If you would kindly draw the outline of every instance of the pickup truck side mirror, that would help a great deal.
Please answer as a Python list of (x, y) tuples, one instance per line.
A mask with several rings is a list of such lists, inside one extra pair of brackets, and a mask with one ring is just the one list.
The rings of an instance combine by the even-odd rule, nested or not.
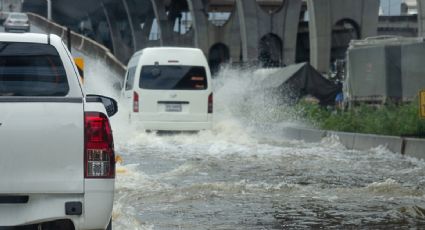
[(117, 113), (118, 111), (118, 106), (117, 101), (109, 97), (99, 95), (95, 95), (91, 94), (90, 95), (86, 95), (86, 101), (89, 102), (100, 102), (104, 105), (108, 116), (111, 117)]

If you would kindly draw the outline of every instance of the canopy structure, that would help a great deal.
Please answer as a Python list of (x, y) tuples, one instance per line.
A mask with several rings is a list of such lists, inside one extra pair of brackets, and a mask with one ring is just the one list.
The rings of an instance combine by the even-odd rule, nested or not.
[(266, 89), (273, 89), (273, 92), (278, 92), (286, 102), (292, 103), (307, 95), (311, 95), (319, 100), (320, 105), (326, 106), (335, 104), (335, 99), (338, 94), (342, 92), (342, 86), (327, 79), (323, 76), (313, 67), (308, 63), (301, 63), (299, 64), (291, 65), (284, 68), (276, 69), (265, 76), (261, 83), (262, 87)]

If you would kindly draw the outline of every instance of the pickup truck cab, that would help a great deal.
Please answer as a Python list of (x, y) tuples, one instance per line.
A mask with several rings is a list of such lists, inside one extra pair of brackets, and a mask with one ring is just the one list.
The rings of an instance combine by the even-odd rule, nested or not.
[(108, 116), (114, 114), (117, 110), (116, 102), (106, 97), (85, 95), (79, 79), (78, 71), (69, 52), (59, 37), (55, 35), (37, 34), (18, 34), (0, 33), (0, 229), (111, 229), (111, 217), (113, 201), (115, 176), (115, 166), (113, 138)]

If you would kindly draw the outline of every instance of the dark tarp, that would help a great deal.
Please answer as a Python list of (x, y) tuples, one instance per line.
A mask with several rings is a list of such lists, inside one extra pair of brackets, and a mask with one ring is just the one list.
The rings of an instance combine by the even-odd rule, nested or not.
[(329, 80), (324, 77), (313, 67), (308, 63), (299, 63), (301, 64), (292, 65), (275, 71), (263, 80), (263, 87), (267, 88), (271, 88), (277, 91), (287, 103), (294, 103), (304, 96), (311, 95), (319, 100), (320, 105), (325, 106), (330, 105), (334, 105), (336, 96), (340, 93), (342, 93), (342, 86)]

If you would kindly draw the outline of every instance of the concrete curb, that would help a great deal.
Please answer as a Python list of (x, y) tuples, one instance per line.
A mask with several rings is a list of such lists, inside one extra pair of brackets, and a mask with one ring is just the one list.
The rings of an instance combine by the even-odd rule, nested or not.
[(302, 140), (306, 142), (320, 142), (324, 137), (333, 136), (337, 136), (342, 144), (348, 149), (363, 150), (367, 150), (379, 146), (383, 146), (392, 152), (401, 154), (419, 159), (425, 159), (425, 139), (407, 138), (392, 136), (365, 134), (318, 130), (293, 127), (279, 127), (283, 129), (282, 137), (289, 139)]
[(405, 138), (403, 153), (408, 156), (415, 157), (419, 159), (425, 159), (425, 140), (423, 139), (409, 138)]

